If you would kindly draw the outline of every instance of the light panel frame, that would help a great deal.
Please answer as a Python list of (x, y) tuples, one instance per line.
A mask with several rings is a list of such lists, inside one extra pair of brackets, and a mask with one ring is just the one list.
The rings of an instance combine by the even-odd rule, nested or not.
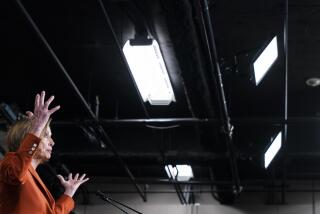
[(165, 63), (157, 41), (153, 39), (151, 45), (131, 45), (130, 39), (126, 42), (123, 48), (123, 52), (135, 82), (142, 98), (144, 102), (148, 102), (152, 105), (168, 105), (172, 102), (176, 102), (175, 97)]

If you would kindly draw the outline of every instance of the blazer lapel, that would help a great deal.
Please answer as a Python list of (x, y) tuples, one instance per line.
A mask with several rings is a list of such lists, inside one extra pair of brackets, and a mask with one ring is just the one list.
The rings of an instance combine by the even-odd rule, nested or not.
[(38, 174), (32, 166), (30, 166), (29, 169), (29, 171), (33, 177), (35, 181), (38, 185), (40, 189), (46, 198), (48, 202), (50, 205), (50, 207), (53, 203), (54, 205), (54, 200), (51, 194), (45, 185), (42, 181)]

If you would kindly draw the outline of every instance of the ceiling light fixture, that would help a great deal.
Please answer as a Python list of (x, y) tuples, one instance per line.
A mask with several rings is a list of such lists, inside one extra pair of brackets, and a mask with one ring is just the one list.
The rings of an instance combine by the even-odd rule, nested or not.
[(264, 167), (267, 168), (277, 153), (280, 149), (282, 144), (282, 132), (279, 132), (275, 139), (273, 141), (271, 145), (268, 149), (264, 155)]
[(277, 41), (277, 37), (274, 37), (271, 41), (254, 62), (253, 64), (254, 70), (255, 82), (257, 86), (266, 74), (270, 68), (277, 58), (278, 56), (278, 50)]
[(170, 103), (175, 101), (175, 97), (161, 52), (158, 44), (156, 40), (150, 39), (151, 40), (150, 44), (140, 44), (134, 43), (134, 40), (128, 40), (123, 47), (123, 51), (130, 69), (132, 75), (135, 81), (141, 96), (144, 102), (148, 102), (152, 105), (169, 105)]
[(177, 165), (173, 167), (172, 165), (166, 165), (165, 168), (167, 174), (169, 178), (177, 179), (179, 181), (187, 181), (193, 178), (193, 173), (192, 169), (190, 165)]

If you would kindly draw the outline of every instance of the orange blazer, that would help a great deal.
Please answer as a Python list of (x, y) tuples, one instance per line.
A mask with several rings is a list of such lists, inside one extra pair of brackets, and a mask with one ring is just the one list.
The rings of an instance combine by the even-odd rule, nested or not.
[(72, 198), (66, 195), (62, 195), (57, 201), (54, 200), (51, 194), (42, 181), (38, 174), (32, 166), (31, 161), (36, 150), (40, 142), (39, 138), (29, 133), (22, 142), (17, 152), (8, 152), (0, 163), (0, 214), (56, 214), (68, 214), (74, 207), (74, 202)]

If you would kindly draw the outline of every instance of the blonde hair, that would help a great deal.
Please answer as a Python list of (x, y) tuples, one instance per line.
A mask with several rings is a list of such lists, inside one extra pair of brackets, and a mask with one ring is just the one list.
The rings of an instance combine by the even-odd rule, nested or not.
[[(32, 124), (30, 119), (28, 118), (24, 118), (22, 119), (17, 121), (12, 125), (8, 131), (6, 138), (6, 142), (7, 148), (9, 152), (16, 152), (19, 148), (22, 141), (29, 132), (30, 132)], [(40, 138), (42, 138), (44, 135), (45, 131), (50, 125), (51, 119), (49, 119), (46, 125), (41, 134)]]

